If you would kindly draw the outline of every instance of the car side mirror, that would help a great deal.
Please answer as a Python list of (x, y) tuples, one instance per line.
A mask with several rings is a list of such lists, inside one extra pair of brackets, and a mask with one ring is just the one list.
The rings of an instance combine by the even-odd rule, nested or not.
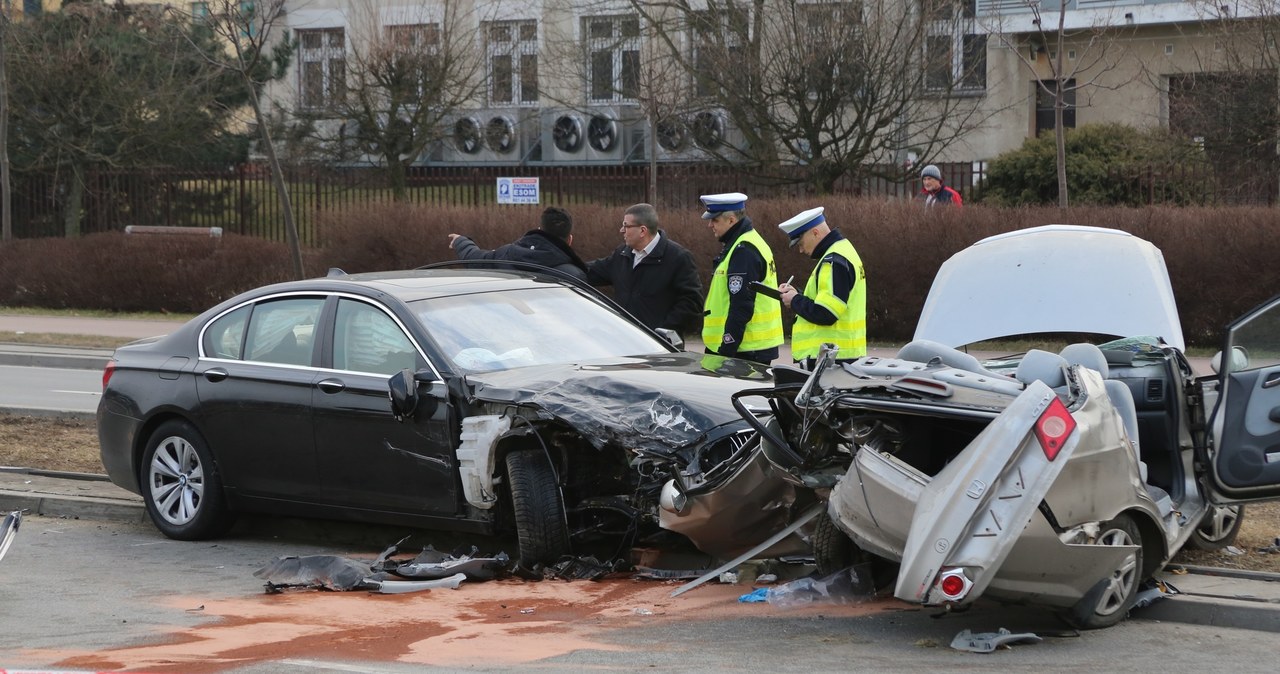
[[(1237, 346), (1232, 347), (1231, 358), (1229, 365), (1229, 371), (1234, 372), (1243, 370), (1248, 368), (1249, 362), (1248, 351), (1242, 347)], [(1220, 374), (1222, 367), (1222, 352), (1218, 351), (1211, 359), (1210, 366), (1214, 373)]]
[(412, 417), (419, 405), (420, 399), (418, 388), (420, 384), (431, 383), (438, 380), (433, 371), (425, 369), (414, 372), (408, 369), (403, 369), (390, 377), (388, 381), (389, 396), (391, 409), (397, 421), (401, 421)]
[(684, 340), (679, 333), (674, 330), (667, 328), (656, 328), (655, 331), (662, 337), (676, 348), (683, 350), (685, 346)]

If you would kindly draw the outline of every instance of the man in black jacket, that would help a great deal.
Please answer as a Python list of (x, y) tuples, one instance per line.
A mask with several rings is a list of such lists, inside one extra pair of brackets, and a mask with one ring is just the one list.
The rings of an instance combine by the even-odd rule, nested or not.
[(641, 203), (627, 208), (620, 229), (624, 243), (606, 257), (594, 260), (587, 264), (588, 281), (595, 285), (611, 285), (614, 289), (614, 298), (621, 306), (650, 328), (669, 328), (679, 333), (698, 328), (695, 324), (702, 314), (701, 283), (693, 256), (659, 229), (656, 209), (651, 204)]
[(483, 250), (470, 238), (454, 233), (449, 234), (450, 244), (460, 260), (507, 260), (533, 263), (556, 269), (582, 281), (587, 280), (586, 265), (572, 249), (572, 219), (568, 212), (558, 207), (549, 207), (543, 212), (539, 229), (532, 230), (516, 241), (493, 250)]

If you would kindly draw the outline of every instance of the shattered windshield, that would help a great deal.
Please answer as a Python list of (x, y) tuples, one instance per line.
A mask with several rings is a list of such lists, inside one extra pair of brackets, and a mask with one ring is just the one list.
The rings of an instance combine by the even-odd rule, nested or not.
[(569, 288), (550, 286), (542, 288), (451, 296), (413, 302), (409, 306), (457, 370), (485, 372), (529, 366), (578, 362), (591, 359), (669, 353), (665, 344), (604, 306)]

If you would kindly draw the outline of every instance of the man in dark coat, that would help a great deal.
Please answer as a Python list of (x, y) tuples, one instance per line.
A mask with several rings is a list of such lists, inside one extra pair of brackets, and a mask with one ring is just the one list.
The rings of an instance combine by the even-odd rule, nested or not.
[(702, 311), (701, 283), (692, 254), (659, 229), (656, 209), (650, 204), (642, 203), (626, 208), (620, 230), (624, 242), (608, 256), (587, 263), (588, 281), (594, 285), (612, 285), (616, 302), (648, 327), (672, 329), (683, 335), (687, 330), (694, 329)]
[(450, 244), (460, 260), (504, 260), (534, 263), (561, 271), (580, 281), (587, 280), (586, 265), (572, 249), (572, 218), (565, 210), (555, 207), (549, 207), (543, 212), (539, 229), (531, 230), (516, 241), (493, 250), (483, 250), (470, 238), (454, 233), (449, 235)]
[(962, 206), (962, 197), (956, 190), (943, 184), (941, 172), (937, 166), (931, 164), (924, 167), (921, 173), (922, 187), (922, 194), (926, 207), (932, 207), (937, 205), (946, 206), (954, 206), (958, 208)]

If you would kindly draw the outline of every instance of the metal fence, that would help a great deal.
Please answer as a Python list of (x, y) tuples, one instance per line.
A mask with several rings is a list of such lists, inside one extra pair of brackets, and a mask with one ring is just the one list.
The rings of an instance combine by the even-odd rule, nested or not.
[[(735, 191), (747, 192), (754, 198), (811, 197), (803, 166), (793, 168), (793, 175), (763, 179), (730, 167), (707, 165), (659, 165), (652, 180), (647, 165), (561, 166), (411, 167), (407, 177), (407, 199), (412, 203), (445, 206), (486, 206), (496, 202), (496, 178), (504, 176), (539, 177), (542, 203), (570, 206), (589, 203), (615, 207), (649, 200), (664, 208), (696, 205), (700, 194)], [(123, 230), (127, 226), (169, 226), (220, 227), (227, 232), (285, 240), (280, 202), (265, 165), (246, 164), (233, 167), (90, 171), (87, 175), (78, 228), (83, 233)], [(318, 216), (327, 211), (394, 199), (383, 171), (374, 167), (344, 168), (305, 166), (286, 169), (286, 180), (303, 243), (315, 246), (319, 241)], [(20, 238), (62, 236), (67, 230), (68, 174), (15, 174), (12, 188), (14, 235)], [(835, 194), (908, 198), (920, 194), (919, 180), (891, 180), (864, 175), (847, 177), (835, 185)], [(970, 202), (983, 177), (983, 163), (939, 164), (946, 182)], [(1136, 181), (1152, 203), (1166, 203), (1171, 196), (1160, 188), (1160, 176), (1149, 171), (1125, 178)], [(1205, 191), (1211, 190), (1211, 176), (1205, 176)], [(650, 182), (656, 184), (656, 194), (650, 194)]]

